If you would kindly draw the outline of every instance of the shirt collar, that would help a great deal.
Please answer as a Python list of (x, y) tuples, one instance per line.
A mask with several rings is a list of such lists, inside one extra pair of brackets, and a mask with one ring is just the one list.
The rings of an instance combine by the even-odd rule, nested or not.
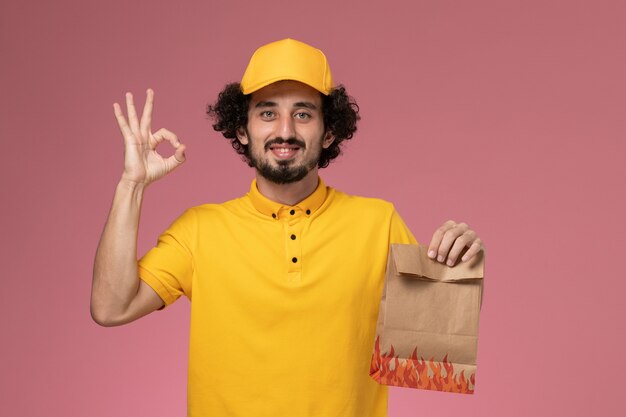
[(304, 213), (308, 216), (312, 215), (317, 210), (321, 207), (325, 200), (327, 195), (327, 188), (322, 179), (318, 176), (318, 184), (314, 192), (300, 202), (293, 206), (289, 206), (271, 200), (260, 193), (257, 187), (256, 179), (253, 179), (248, 195), (254, 207), (261, 213), (270, 217), (277, 218), (281, 209), (298, 207)]

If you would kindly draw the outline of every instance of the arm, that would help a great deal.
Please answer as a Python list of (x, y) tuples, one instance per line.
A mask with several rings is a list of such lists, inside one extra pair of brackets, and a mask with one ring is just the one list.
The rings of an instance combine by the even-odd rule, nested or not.
[[(185, 158), (184, 154), (185, 146), (181, 144), (175, 135), (165, 129), (161, 129), (153, 134), (150, 130), (151, 117), (154, 93), (149, 88), (141, 122), (138, 121), (131, 94), (127, 92), (126, 99), (128, 114), (128, 124), (117, 103), (114, 103), (114, 110), (125, 144), (125, 155), (124, 172), (117, 186), (109, 215), (97, 249), (94, 265), (91, 299), (91, 314), (94, 321), (103, 326), (112, 326), (124, 324), (139, 318), (163, 306), (163, 302), (153, 289), (138, 278), (136, 245), (141, 206), (144, 191), (150, 183), (162, 177), (184, 162)], [(164, 160), (156, 151), (157, 145), (166, 140), (176, 149), (174, 155)]]

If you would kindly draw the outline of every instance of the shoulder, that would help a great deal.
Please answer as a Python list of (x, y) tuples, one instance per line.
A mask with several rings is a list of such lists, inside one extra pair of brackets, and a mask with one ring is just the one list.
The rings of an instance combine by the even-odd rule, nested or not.
[(373, 236), (381, 236), (386, 241), (394, 243), (415, 243), (417, 242), (391, 202), (378, 198), (367, 197), (352, 195), (336, 190), (334, 190), (335, 195), (333, 199), (333, 213), (332, 220), (340, 217), (345, 220), (345, 224), (353, 225), (355, 233), (368, 234), (368, 240)]
[(390, 202), (379, 198), (367, 197), (349, 194), (339, 190), (334, 189), (334, 204), (360, 212), (367, 212), (385, 214), (391, 215), (395, 210), (394, 205)]
[(203, 223), (209, 221), (218, 221), (230, 218), (237, 218), (239, 219), (250, 215), (252, 207), (247, 197), (244, 196), (220, 203), (208, 203), (195, 206), (189, 208), (180, 216), (179, 220), (186, 221), (191, 221)]
[(338, 190), (334, 190), (334, 195), (328, 211), (332, 213), (332, 217), (351, 218), (350, 222), (355, 222), (359, 224), (367, 224), (371, 223), (379, 225), (384, 224), (389, 224), (395, 212), (394, 206), (391, 202), (378, 198), (367, 197), (349, 194)]

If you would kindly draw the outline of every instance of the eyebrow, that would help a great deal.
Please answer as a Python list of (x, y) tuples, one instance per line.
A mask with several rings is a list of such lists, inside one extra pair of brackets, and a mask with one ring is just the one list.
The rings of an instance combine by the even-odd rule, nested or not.
[(312, 110), (316, 110), (317, 108), (318, 107), (314, 104), (310, 102), (298, 102), (294, 104), (295, 109), (296, 108), (298, 108), (302, 107), (307, 108)]
[[(295, 108), (307, 108), (312, 110), (316, 110), (318, 108), (314, 103), (308, 102), (297, 102), (292, 106)], [(268, 101), (260, 101), (255, 106), (255, 108), (278, 107), (276, 102)]]

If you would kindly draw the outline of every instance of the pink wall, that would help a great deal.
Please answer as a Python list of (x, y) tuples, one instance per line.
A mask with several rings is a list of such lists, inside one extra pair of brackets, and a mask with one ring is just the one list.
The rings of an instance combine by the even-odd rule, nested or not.
[(476, 395), (466, 396), (393, 388), (390, 395), (390, 416), (608, 416), (621, 414), (624, 374), (624, 276), (619, 267), (624, 257), (626, 86), (626, 7), (624, 1), (504, 1), (500, 0), (379, 2), (369, 7), (363, 1), (265, 2), (216, 2), (81, 1), (3, 1), (0, 7), (2, 182), (2, 264), (0, 416), (179, 416), (185, 414), (188, 301), (122, 328), (100, 329), (89, 317), (89, 296), (93, 256), (121, 168), (123, 144), (110, 107), (129, 89), (142, 99), (147, 86), (156, 90), (155, 126), (174, 130), (188, 146), (186, 166), (150, 188), (145, 199), (139, 242), (142, 254), (174, 217), (191, 205), (226, 200), (246, 192), (253, 173), (237, 158), (227, 142), (212, 131), (203, 111), (225, 82), (238, 80), (252, 51), (261, 44), (288, 36), (314, 44), (327, 52), (337, 79), (361, 104), (363, 120), (355, 140), (347, 145), (346, 155), (322, 173), (326, 182), (348, 192), (392, 200), (420, 242), (428, 242), (435, 228), (448, 218), (467, 222), (485, 241), (488, 253), (485, 303), (482, 310)]

